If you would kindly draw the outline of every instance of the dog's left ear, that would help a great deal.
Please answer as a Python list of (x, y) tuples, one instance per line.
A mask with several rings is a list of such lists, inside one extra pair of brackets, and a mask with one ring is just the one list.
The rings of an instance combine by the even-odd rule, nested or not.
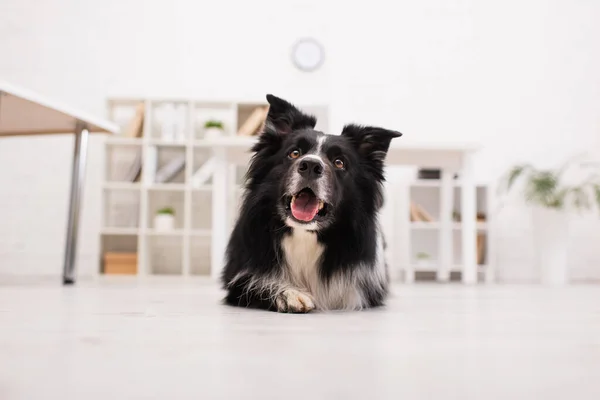
[(387, 153), (392, 139), (402, 136), (403, 135), (399, 132), (371, 126), (363, 126), (352, 124), (344, 126), (341, 135), (347, 137), (353, 144), (361, 156), (362, 156), (370, 160), (378, 160), (383, 161)]
[(265, 124), (265, 131), (271, 131), (275, 133), (286, 134), (296, 130), (308, 128), (313, 129), (316, 124), (316, 119), (314, 116), (306, 114), (297, 109), (296, 107), (287, 101), (271, 94), (267, 94), (266, 98), (269, 104), (269, 109)]

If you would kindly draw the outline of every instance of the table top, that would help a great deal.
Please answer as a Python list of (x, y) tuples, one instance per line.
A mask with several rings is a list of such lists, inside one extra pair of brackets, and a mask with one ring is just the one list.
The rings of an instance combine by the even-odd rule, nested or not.
[(34, 92), (5, 82), (0, 81), (0, 136), (31, 135), (70, 133), (74, 132), (77, 121), (85, 122), (90, 133), (116, 133), (120, 130), (117, 125), (109, 121), (72, 108)]

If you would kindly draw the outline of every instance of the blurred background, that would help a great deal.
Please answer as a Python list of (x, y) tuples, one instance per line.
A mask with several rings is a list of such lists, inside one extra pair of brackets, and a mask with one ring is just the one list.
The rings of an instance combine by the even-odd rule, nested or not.
[[(392, 2), (276, 1), (172, 1), (5, 0), (0, 3), (0, 78), (114, 122), (110, 101), (179, 99), (187, 104), (194, 101), (262, 104), (266, 93), (273, 93), (302, 106), (321, 108), (328, 132), (337, 134), (346, 122), (377, 124), (404, 132), (402, 140), (432, 143), (469, 143), (480, 147), (473, 160), (476, 183), (492, 190), (507, 169), (524, 161), (540, 168), (556, 168), (573, 155), (599, 148), (600, 59), (596, 51), (599, 28), (596, 22), (600, 5), (590, 1), (452, 1)], [(4, 139), (0, 146), (1, 209), (9, 210), (0, 226), (0, 274), (53, 274), (62, 261), (73, 138), (69, 135)], [(105, 249), (100, 236), (107, 225), (100, 210), (112, 201), (106, 193), (107, 165), (111, 161), (105, 135), (91, 135), (78, 256), (82, 274), (94, 274)], [(539, 277), (533, 265), (534, 251), (529, 209), (517, 200), (506, 204), (495, 218), (494, 260), (498, 282), (534, 281)], [(594, 242), (600, 225), (593, 212), (573, 216), (568, 242), (570, 279), (589, 282), (600, 278), (600, 251)], [(313, 71), (305, 71), (294, 65), (294, 46), (301, 38), (313, 38), (321, 47), (322, 64)], [(125, 102), (133, 110), (117, 122), (125, 129), (137, 103)], [(429, 198), (435, 194), (426, 191), (419, 196)], [(156, 208), (174, 204), (158, 201)]]

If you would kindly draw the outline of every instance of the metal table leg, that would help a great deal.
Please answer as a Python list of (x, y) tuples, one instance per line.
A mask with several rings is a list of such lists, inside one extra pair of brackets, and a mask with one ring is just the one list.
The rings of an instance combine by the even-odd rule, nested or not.
[(89, 133), (84, 123), (78, 122), (76, 126), (75, 135), (74, 154), (71, 180), (70, 201), (68, 213), (68, 219), (63, 272), (63, 284), (75, 284), (75, 261), (77, 245), (79, 222), (81, 207), (81, 200), (85, 175), (88, 139)]

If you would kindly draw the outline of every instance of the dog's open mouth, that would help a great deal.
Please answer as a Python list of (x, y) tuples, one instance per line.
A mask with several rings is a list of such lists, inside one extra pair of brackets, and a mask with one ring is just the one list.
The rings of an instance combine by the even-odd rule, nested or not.
[(291, 198), (289, 205), (292, 216), (297, 220), (303, 222), (311, 222), (318, 216), (324, 216), (327, 212), (328, 205), (322, 200), (317, 197), (311, 189), (305, 188), (293, 196)]

